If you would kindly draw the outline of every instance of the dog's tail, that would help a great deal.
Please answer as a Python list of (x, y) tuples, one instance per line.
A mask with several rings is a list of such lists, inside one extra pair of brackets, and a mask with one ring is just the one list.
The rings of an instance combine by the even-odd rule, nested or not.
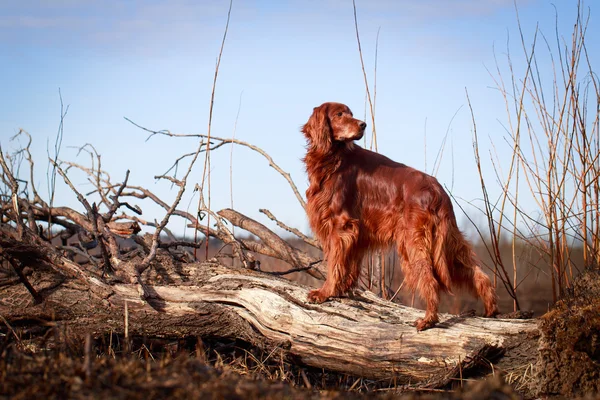
[(434, 237), (434, 265), (441, 282), (450, 289), (451, 286), (460, 286), (466, 288), (476, 297), (480, 298), (484, 302), (486, 316), (492, 316), (498, 313), (496, 292), (487, 274), (484, 273), (480, 266), (480, 262), (471, 246), (460, 231), (456, 223), (454, 215), (446, 212), (439, 212)]

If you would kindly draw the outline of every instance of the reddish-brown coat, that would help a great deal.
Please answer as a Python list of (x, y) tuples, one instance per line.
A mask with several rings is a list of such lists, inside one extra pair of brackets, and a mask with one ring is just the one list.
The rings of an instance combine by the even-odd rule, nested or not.
[(370, 250), (396, 245), (407, 287), (418, 292), (427, 304), (425, 317), (415, 322), (418, 330), (430, 328), (438, 322), (439, 295), (441, 291), (451, 292), (452, 287), (463, 287), (484, 301), (486, 317), (498, 314), (496, 294), (488, 276), (482, 271), (471, 247), (458, 229), (451, 201), (448, 195), (435, 178), (422, 172), (356, 145), (353, 141), (362, 138), (366, 124), (354, 118), (349, 108), (341, 103), (326, 103), (316, 108), (302, 130), (309, 143), (304, 161), (309, 178), (309, 187), (307, 191), (307, 212), (311, 227), (322, 245), (328, 266), (328, 276), (322, 288), (309, 292), (309, 301), (320, 303), (331, 297), (342, 296), (357, 285), (363, 257)]

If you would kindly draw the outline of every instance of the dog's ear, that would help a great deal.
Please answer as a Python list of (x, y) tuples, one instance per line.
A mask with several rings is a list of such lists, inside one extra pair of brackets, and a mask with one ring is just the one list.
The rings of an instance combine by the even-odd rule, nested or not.
[(310, 145), (321, 148), (326, 149), (330, 147), (332, 142), (332, 136), (328, 111), (328, 104), (325, 103), (320, 106), (314, 108), (313, 112), (307, 123), (303, 126), (302, 131), (309, 142)]

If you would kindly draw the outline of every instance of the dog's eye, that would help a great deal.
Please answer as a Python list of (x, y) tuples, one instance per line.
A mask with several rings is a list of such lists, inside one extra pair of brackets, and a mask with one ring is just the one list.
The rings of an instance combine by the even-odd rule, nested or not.
[(339, 117), (340, 117), (344, 114), (342, 112), (338, 112), (336, 115)]

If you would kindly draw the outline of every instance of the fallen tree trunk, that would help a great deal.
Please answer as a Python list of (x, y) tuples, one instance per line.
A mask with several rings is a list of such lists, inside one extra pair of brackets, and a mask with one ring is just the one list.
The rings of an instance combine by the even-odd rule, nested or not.
[(399, 382), (424, 383), (439, 382), (456, 375), (459, 369), (465, 368), (476, 359), (492, 352), (501, 352), (512, 336), (537, 330), (536, 322), (529, 320), (502, 320), (440, 315), (441, 322), (433, 329), (418, 333), (412, 324), (423, 312), (383, 300), (368, 292), (360, 292), (353, 298), (336, 299), (320, 305), (306, 303), (307, 287), (257, 271), (234, 269), (213, 263), (180, 264), (172, 269), (153, 268), (142, 276), (143, 285), (116, 282), (108, 284), (94, 278), (83, 280), (79, 277), (67, 278), (34, 270), (29, 279), (44, 300), (41, 304), (35, 305), (29, 292), (18, 282), (0, 287), (0, 315), (12, 322), (22, 319), (52, 319), (57, 322), (64, 322), (79, 332), (90, 332), (98, 337), (109, 331), (124, 332), (124, 304), (128, 304), (128, 334), (165, 337), (204, 336), (238, 338), (264, 348), (279, 348), (305, 365), (376, 379), (395, 379)]
[[(66, 207), (55, 207), (38, 196), (33, 180), (23, 187), (12, 171), (20, 171), (19, 158), (5, 158), (0, 148), (0, 298), (0, 328), (19, 343), (20, 337), (13, 328), (34, 326), (29, 332), (32, 336), (48, 332), (38, 326), (55, 327), (58, 337), (63, 332), (100, 338), (112, 332), (151, 337), (178, 338), (193, 336), (241, 339), (270, 351), (276, 350), (306, 365), (363, 377), (432, 386), (443, 383), (483, 357), (502, 353), (515, 336), (537, 330), (535, 321), (484, 320), (479, 318), (440, 315), (441, 321), (434, 329), (418, 333), (412, 324), (423, 312), (383, 300), (367, 292), (360, 292), (351, 299), (336, 299), (317, 306), (306, 302), (308, 288), (260, 271), (230, 268), (214, 263), (190, 263), (198, 257), (189, 250), (200, 247), (200, 240), (219, 239), (246, 268), (259, 268), (255, 253), (277, 258), (291, 265), (291, 271), (303, 271), (319, 279), (325, 278), (325, 262), (289, 244), (264, 225), (230, 209), (216, 213), (205, 206), (202, 194), (195, 214), (178, 209), (194, 162), (190, 163), (183, 179), (172, 176), (160, 176), (178, 187), (176, 198), (170, 205), (145, 188), (128, 184), (129, 171), (120, 184), (111, 183), (109, 174), (100, 169), (101, 159), (92, 146), (92, 168), (51, 160), (55, 177), (58, 173), (85, 209), (85, 214)], [(94, 188), (89, 199), (77, 190), (60, 165), (76, 168), (86, 173)], [(194, 231), (194, 241), (178, 240), (167, 228), (170, 217), (181, 217)], [(159, 222), (141, 219), (142, 209), (130, 200), (142, 200), (154, 203), (166, 212)], [(265, 215), (313, 247), (320, 248), (316, 241), (276, 220), (273, 215), (265, 211)], [(226, 220), (261, 239), (257, 241), (236, 238)], [(303, 207), (305, 203), (292, 181), (262, 150), (238, 141), (260, 152), (289, 182)], [(34, 165), (29, 148), (30, 141), (24, 150), (32, 178)], [(120, 246), (120, 236), (130, 236), (136, 246)], [(151, 230), (153, 234), (138, 238), (140, 224)], [(220, 142), (213, 145), (212, 150), (231, 140), (210, 137)], [(207, 226), (199, 223), (208, 214)], [(204, 149), (199, 146), (194, 158)], [(152, 135), (166, 132), (149, 131)], [(217, 255), (226, 256), (220, 249)]]

